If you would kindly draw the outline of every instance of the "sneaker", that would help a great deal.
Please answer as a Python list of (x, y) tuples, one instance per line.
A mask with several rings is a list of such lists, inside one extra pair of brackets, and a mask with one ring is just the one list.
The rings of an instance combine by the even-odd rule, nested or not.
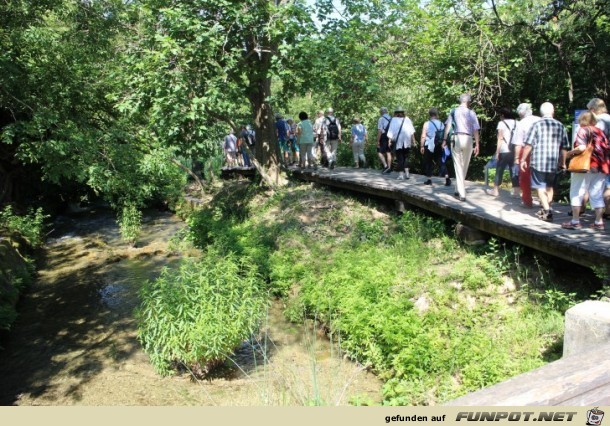
[(432, 183), (431, 179), (429, 179), (425, 181), (424, 184), (425, 185), (432, 185)]
[(561, 227), (564, 229), (580, 229), (582, 228), (582, 224), (580, 222), (574, 223), (571, 221), (563, 223), (562, 222)]
[(335, 167), (335, 161), (330, 161), (329, 166), (329, 167), (332, 171)]
[(445, 186), (451, 186), (451, 180), (450, 178), (446, 178)]
[(549, 210), (548, 212), (544, 211), (539, 217), (540, 220), (544, 221), (549, 222), (553, 221), (553, 215), (551, 211)]
[(404, 173), (403, 175), (402, 173), (398, 175), (397, 180), (405, 180), (405, 178)]
[(392, 168), (388, 167), (387, 168), (383, 170), (382, 174), (389, 174), (391, 173), (391, 169)]
[(409, 171), (406, 171), (405, 177), (406, 179), (410, 179), (410, 175)]

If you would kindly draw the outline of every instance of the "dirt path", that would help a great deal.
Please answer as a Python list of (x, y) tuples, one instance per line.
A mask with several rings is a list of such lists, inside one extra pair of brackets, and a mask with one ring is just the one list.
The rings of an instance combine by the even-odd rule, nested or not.
[[(137, 305), (137, 292), (143, 282), (158, 275), (162, 267), (179, 262), (179, 256), (171, 251), (167, 241), (185, 225), (169, 213), (149, 213), (145, 218), (143, 234), (136, 248), (127, 248), (120, 240), (113, 217), (107, 211), (60, 219), (44, 250), (37, 281), (20, 304), (20, 317), (0, 356), (0, 405), (281, 405), (375, 403), (380, 401), (381, 382), (361, 367), (340, 357), (337, 348), (306, 325), (294, 325), (284, 322), (278, 302), (271, 307), (262, 340), (254, 345), (244, 345), (233, 359), (241, 368), (225, 368), (219, 376), (210, 381), (193, 382), (188, 374), (167, 378), (160, 378), (151, 367), (136, 338), (136, 326), (133, 311)], [(255, 357), (265, 347), (267, 355)]]

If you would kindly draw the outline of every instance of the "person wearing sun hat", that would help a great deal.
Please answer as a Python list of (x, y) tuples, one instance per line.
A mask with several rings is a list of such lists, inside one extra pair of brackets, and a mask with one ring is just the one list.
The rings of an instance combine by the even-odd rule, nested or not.
[(408, 157), (411, 147), (416, 144), (414, 134), (415, 134), (415, 130), (411, 120), (405, 115), (405, 111), (403, 107), (399, 106), (394, 109), (395, 118), (392, 121), (388, 130), (387, 134), (390, 141), (390, 146), (395, 147), (398, 164), (398, 169), (399, 175), (397, 180), (410, 179), (408, 161)]

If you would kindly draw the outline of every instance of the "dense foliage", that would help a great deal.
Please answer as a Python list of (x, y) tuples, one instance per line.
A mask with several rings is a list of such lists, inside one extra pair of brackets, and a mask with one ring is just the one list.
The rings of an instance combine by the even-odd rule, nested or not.
[(558, 357), (563, 329), (563, 312), (575, 302), (577, 295), (563, 291), (559, 278), (529, 259), (520, 259), (518, 250), (507, 249), (493, 240), (481, 253), (462, 248), (448, 235), (443, 221), (408, 211), (400, 219), (388, 216), (376, 205), (363, 205), (360, 201), (301, 186), (277, 193), (269, 198), (255, 192), (250, 186), (226, 185), (207, 208), (190, 217), (190, 238), (197, 246), (234, 254), (245, 262), (256, 266), (273, 294), (284, 298), (287, 317), (298, 324), (308, 318), (319, 321), (342, 350), (355, 360), (369, 366), (385, 380), (384, 399), (386, 404), (428, 404), (441, 402), (530, 370)]
[[(472, 92), (487, 135), (493, 134), (496, 107), (530, 100), (535, 106), (548, 99), (557, 105), (558, 116), (569, 124), (573, 109), (580, 108), (593, 96), (608, 97), (608, 0), (460, 1), (447, 0), (384, 2), (357, 0), (276, 0), (167, 2), (163, 0), (72, 2), (27, 1), (19, 0), (0, 4), (0, 202), (24, 196), (24, 203), (49, 190), (66, 200), (78, 199), (92, 190), (110, 200), (119, 212), (127, 205), (139, 206), (155, 198), (171, 198), (186, 171), (196, 177), (180, 158), (204, 160), (218, 156), (220, 138), (231, 128), (250, 122), (256, 127), (261, 149), (256, 152), (260, 164), (269, 171), (277, 161), (277, 148), (274, 142), (273, 112), (287, 109), (294, 116), (302, 106), (310, 112), (331, 104), (346, 124), (355, 113), (363, 116), (369, 129), (374, 129), (377, 107), (402, 104), (418, 126), (429, 107), (435, 105), (446, 111), (463, 91)], [(35, 181), (42, 179), (56, 186), (39, 186)], [(493, 150), (493, 136), (483, 142)]]
[(46, 217), (40, 208), (22, 215), (16, 214), (10, 205), (0, 211), (0, 330), (9, 330), (17, 317), (16, 305), (21, 293), (25, 291), (33, 279), (33, 261), (29, 256), (32, 249), (37, 248), (42, 244), (44, 237), (44, 221)]

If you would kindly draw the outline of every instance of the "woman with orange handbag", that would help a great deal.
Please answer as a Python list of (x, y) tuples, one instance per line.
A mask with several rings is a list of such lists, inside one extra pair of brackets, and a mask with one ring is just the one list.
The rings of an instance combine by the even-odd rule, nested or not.
[[(566, 157), (572, 161), (568, 170), (571, 170), (570, 201), (572, 209), (572, 220), (561, 225), (566, 229), (578, 229), (582, 228), (579, 217), (585, 193), (589, 192), (589, 201), (595, 212), (595, 221), (590, 227), (599, 230), (604, 230), (604, 225), (602, 217), (605, 205), (603, 195), (606, 177), (610, 172), (610, 146), (608, 140), (602, 131), (596, 127), (596, 120), (592, 112), (583, 112), (579, 118), (579, 129), (574, 144), (574, 149), (568, 152)], [(577, 168), (576, 163), (580, 164)]]

